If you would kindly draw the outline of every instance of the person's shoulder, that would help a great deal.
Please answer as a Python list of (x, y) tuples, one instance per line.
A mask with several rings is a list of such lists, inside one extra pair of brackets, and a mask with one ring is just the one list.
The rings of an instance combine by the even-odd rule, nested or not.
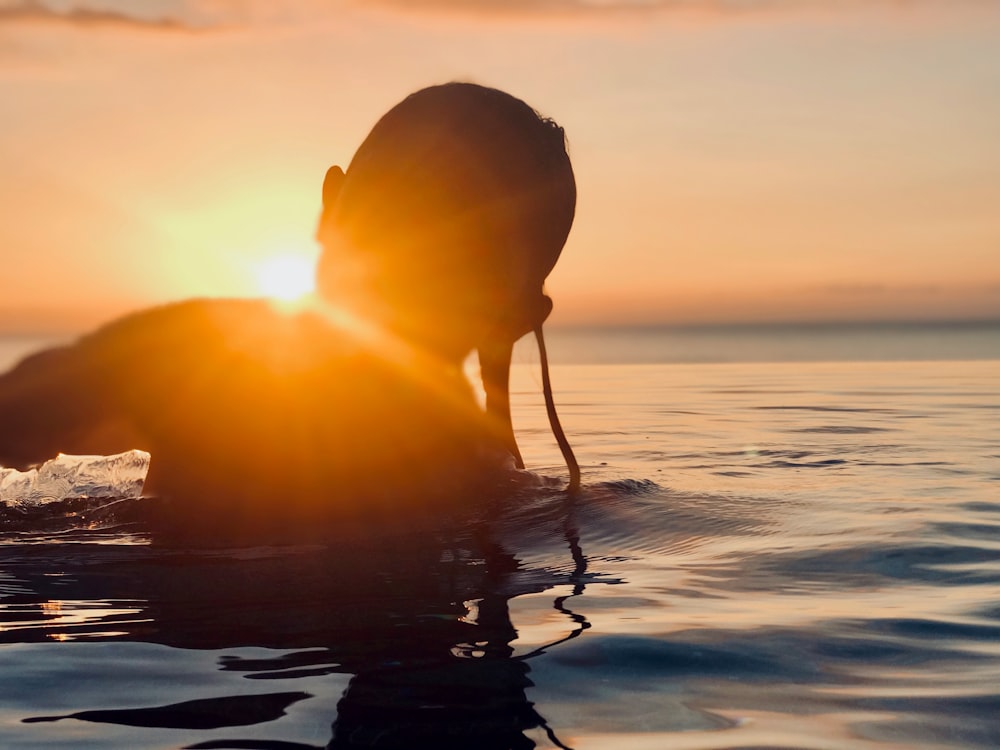
[(182, 331), (191, 328), (224, 327), (228, 321), (245, 321), (266, 316), (270, 309), (265, 300), (226, 298), (195, 298), (148, 307), (128, 313), (109, 322), (80, 338), (79, 344), (89, 345), (110, 340), (145, 337), (158, 332)]
[(104, 361), (145, 356), (160, 357), (171, 351), (185, 357), (214, 356), (235, 352), (265, 359), (273, 355), (292, 357), (312, 350), (328, 358), (338, 350), (346, 352), (352, 349), (350, 337), (312, 310), (287, 311), (264, 299), (242, 298), (197, 298), (152, 307), (127, 314), (80, 338), (75, 347), (96, 360)]

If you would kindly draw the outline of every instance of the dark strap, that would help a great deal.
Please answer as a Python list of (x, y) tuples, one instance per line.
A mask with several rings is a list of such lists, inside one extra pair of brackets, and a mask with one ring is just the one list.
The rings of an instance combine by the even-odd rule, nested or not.
[(535, 336), (539, 349), (542, 377), (543, 391), (546, 409), (552, 431), (569, 470), (570, 479), (567, 491), (573, 495), (580, 490), (581, 482), (581, 475), (579, 465), (564, 433), (555, 408), (550, 380), (546, 349), (541, 324), (534, 329)]

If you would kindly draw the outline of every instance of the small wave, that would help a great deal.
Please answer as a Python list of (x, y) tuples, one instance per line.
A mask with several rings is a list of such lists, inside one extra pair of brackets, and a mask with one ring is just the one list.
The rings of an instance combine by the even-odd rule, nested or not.
[(988, 542), (995, 542), (1000, 540), (1000, 524), (948, 522), (929, 523), (928, 528), (936, 531), (945, 536), (965, 540), (976, 540)]
[(685, 493), (674, 491), (647, 480), (619, 480), (589, 486), (574, 508), (575, 521), (580, 531), (583, 548), (592, 556), (680, 554), (731, 537), (767, 537), (774, 531), (774, 519), (787, 510), (791, 501), (777, 502), (770, 498), (704, 493)]
[(849, 463), (844, 459), (824, 459), (813, 461), (801, 461), (779, 460), (750, 464), (755, 468), (823, 468), (838, 467)]
[(955, 644), (960, 641), (995, 642), (1000, 641), (1000, 623), (986, 625), (923, 618), (901, 618), (897, 619), (879, 619), (866, 621), (863, 625), (865, 629), (900, 637), (947, 641)]
[(763, 405), (751, 407), (757, 410), (773, 411), (777, 410), (782, 411), (805, 411), (842, 413), (880, 413), (884, 414), (897, 413), (896, 409), (868, 407), (837, 407), (821, 405)]
[(1000, 550), (968, 544), (914, 544), (880, 544), (860, 546), (847, 546), (824, 550), (807, 549), (785, 552), (771, 552), (759, 550), (755, 554), (743, 557), (727, 569), (719, 568), (709, 586), (729, 591), (774, 590), (809, 587), (837, 589), (866, 588), (898, 581), (946, 586), (1000, 583)]
[(896, 431), (892, 428), (871, 427), (865, 426), (835, 425), (824, 425), (824, 426), (793, 429), (786, 430), (790, 433), (841, 434), (849, 435), (858, 434), (870, 434), (874, 433)]
[(647, 479), (619, 479), (598, 483), (591, 486), (592, 491), (599, 492), (605, 490), (612, 493), (620, 495), (638, 495), (662, 491), (661, 486), (654, 481)]

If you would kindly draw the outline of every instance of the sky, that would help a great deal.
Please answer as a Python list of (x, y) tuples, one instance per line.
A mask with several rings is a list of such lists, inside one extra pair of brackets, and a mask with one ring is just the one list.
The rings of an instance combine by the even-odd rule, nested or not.
[(323, 175), (330, 164), (346, 164), (378, 116), (415, 89), (452, 80), (473, 81), (507, 90), (565, 126), (578, 183), (578, 219), (549, 285), (556, 324), (672, 324), (785, 321), (1000, 318), (1000, 0), (285, 0), (0, 0), (0, 333), (82, 330), (133, 308), (194, 296), (252, 296), (265, 292), (260, 275), (278, 258), (316, 259), (314, 233)]

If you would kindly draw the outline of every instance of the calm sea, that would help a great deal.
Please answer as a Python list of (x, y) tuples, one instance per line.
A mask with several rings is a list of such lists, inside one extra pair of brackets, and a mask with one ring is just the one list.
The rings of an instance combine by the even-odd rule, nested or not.
[[(89, 526), (68, 516), (36, 530), (0, 532), (0, 748), (261, 748), (496, 748), (695, 749), (1000, 748), (1000, 324), (978, 324), (553, 331), (549, 338), (553, 383), (563, 423), (583, 467), (585, 491), (570, 507), (553, 486), (519, 492), (487, 531), (455, 528), (397, 549), (260, 548), (196, 552), (152, 549), (126, 527)], [(547, 477), (565, 475), (541, 407), (536, 355), (524, 345), (513, 376), (515, 423), (529, 469)], [(0, 368), (16, 355), (39, 342), (0, 342)]]

